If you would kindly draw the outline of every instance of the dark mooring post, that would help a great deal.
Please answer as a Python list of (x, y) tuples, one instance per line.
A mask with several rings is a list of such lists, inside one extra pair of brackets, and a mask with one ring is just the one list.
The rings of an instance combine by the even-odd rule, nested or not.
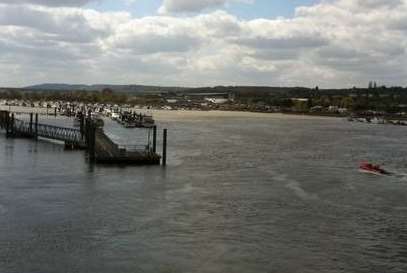
[(90, 136), (89, 131), (90, 131), (89, 128), (89, 119), (87, 118), (83, 121), (85, 121), (84, 126), (84, 132), (86, 147), (89, 152), (89, 134)]
[(30, 117), (29, 132), (30, 136), (32, 136), (33, 132), (33, 113), (30, 113)]
[(157, 139), (157, 126), (154, 126), (153, 129), (153, 153), (156, 153)]
[(6, 137), (9, 137), (10, 135), (10, 113), (8, 112), (6, 112), (5, 117), (5, 121), (6, 125), (5, 123), (6, 131)]
[(162, 165), (165, 166), (166, 166), (167, 162), (167, 129), (164, 129), (163, 132), (163, 148), (162, 161)]
[(57, 107), (54, 107), (54, 116), (57, 117)]
[(89, 158), (90, 163), (95, 161), (95, 154), (96, 134), (96, 128), (91, 119), (92, 118), (86, 118), (85, 129), (85, 133), (84, 131), (86, 145)]
[(5, 120), (5, 116), (3, 111), (0, 111), (0, 128), (2, 129), (4, 128)]
[(35, 116), (35, 120), (34, 133), (34, 137), (37, 141), (38, 137), (38, 113), (36, 113)]
[(15, 115), (16, 114), (12, 113), (11, 118), (11, 133), (14, 137), (15, 135)]
[(80, 126), (81, 138), (83, 141), (85, 133), (84, 120), (84, 114), (83, 116), (82, 111), (79, 115), (80, 121)]

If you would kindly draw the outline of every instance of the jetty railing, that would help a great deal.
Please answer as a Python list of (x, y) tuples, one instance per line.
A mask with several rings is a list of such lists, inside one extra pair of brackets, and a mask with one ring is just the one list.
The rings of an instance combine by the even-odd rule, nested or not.
[(57, 126), (45, 124), (37, 123), (39, 124), (33, 124), (33, 123), (17, 119), (15, 119), (14, 123), (14, 127), (15, 133), (17, 133), (29, 136), (36, 136), (74, 143), (78, 143), (82, 142), (82, 136), (81, 131), (77, 129)]
[(119, 149), (129, 151), (129, 152), (144, 151), (144, 152), (149, 151), (153, 152), (151, 147), (148, 145), (124, 145), (120, 144), (118, 145)]

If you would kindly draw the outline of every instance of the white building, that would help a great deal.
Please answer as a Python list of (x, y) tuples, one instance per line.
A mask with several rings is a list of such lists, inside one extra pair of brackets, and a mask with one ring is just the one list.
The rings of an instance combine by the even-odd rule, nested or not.
[(225, 98), (205, 98), (206, 101), (216, 104), (223, 104), (228, 102), (229, 100)]

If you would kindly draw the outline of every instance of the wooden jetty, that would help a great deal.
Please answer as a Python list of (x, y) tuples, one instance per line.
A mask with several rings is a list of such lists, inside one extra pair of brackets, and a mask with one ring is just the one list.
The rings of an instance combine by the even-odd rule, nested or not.
[[(15, 118), (15, 114), (7, 111), (0, 111), (0, 128), (6, 131), (6, 137), (20, 137), (36, 139), (39, 137), (61, 141), (65, 143), (65, 148), (72, 149), (86, 149), (90, 162), (109, 164), (159, 165), (161, 160), (161, 156), (157, 154), (156, 140), (157, 134), (157, 127), (153, 127), (153, 144), (150, 148), (150, 145), (137, 147), (122, 147), (115, 143), (106, 135), (101, 127), (99, 127), (97, 122), (92, 119), (90, 114), (85, 118), (84, 114), (80, 118), (80, 128), (69, 128), (38, 123), (38, 114), (34, 114), (30, 113), (30, 120), (26, 121), (20, 120)], [(163, 153), (163, 165), (166, 165), (166, 146), (164, 144), (165, 150)], [(166, 139), (164, 142), (166, 144)]]

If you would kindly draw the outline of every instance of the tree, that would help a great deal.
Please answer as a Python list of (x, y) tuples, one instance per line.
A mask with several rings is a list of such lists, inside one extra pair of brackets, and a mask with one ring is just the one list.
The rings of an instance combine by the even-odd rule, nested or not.
[(112, 95), (113, 94), (113, 90), (112, 90), (109, 88), (105, 88), (102, 90), (102, 94), (105, 95)]

